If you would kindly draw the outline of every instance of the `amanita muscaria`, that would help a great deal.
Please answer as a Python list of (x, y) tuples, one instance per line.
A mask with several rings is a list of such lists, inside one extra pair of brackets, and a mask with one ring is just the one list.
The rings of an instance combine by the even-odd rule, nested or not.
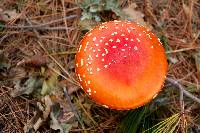
[(100, 24), (86, 34), (80, 42), (76, 56), (76, 73), (78, 77), (80, 84), (85, 92), (96, 102), (109, 108), (123, 110), (136, 108), (141, 106), (150, 101), (159, 93), (164, 82), (167, 69), (167, 62), (163, 46), (157, 37), (153, 33), (143, 26), (133, 22), (127, 21), (111, 21)]

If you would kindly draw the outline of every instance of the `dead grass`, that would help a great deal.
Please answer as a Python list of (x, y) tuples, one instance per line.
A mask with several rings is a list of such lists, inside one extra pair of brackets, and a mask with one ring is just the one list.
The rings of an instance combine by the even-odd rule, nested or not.
[[(30, 95), (25, 95), (13, 98), (10, 94), (16, 87), (15, 81), (21, 81), (21, 85), (26, 81), (28, 77), (41, 75), (41, 66), (44, 66), (48, 71), (52, 70), (59, 74), (58, 82), (72, 90), (74, 103), (79, 111), (84, 117), (84, 126), (79, 125), (72, 128), (71, 132), (113, 132), (119, 123), (121, 116), (124, 112), (109, 110), (97, 105), (88, 99), (81, 90), (77, 91), (77, 87), (80, 88), (77, 83), (74, 71), (74, 56), (77, 45), (84, 33), (78, 26), (81, 15), (81, 11), (76, 2), (69, 0), (65, 0), (57, 1), (55, 0), (43, 2), (45, 1), (23, 0), (1, 0), (0, 9), (5, 10), (9, 9), (12, 10), (17, 9), (12, 20), (6, 21), (2, 20), (1, 11), (0, 14), (0, 24), (6, 25), (0, 31), (0, 107), (0, 132), (24, 132), (23, 128), (30, 119), (34, 116), (34, 112), (38, 110), (37, 102), (41, 102), (40, 98)], [(134, 1), (138, 6), (138, 10), (144, 13), (146, 22), (153, 27), (153, 32), (160, 37), (164, 37), (165, 44), (168, 48), (167, 52), (169, 61), (168, 77), (178, 80), (188, 91), (197, 96), (200, 96), (200, 84), (199, 67), (195, 61), (194, 56), (196, 53), (200, 53), (200, 5), (198, 0), (187, 0), (184, 4), (182, 0), (169, 0), (157, 1), (146, 0), (142, 1)], [(185, 128), (189, 128), (195, 132), (200, 125), (199, 112), (200, 106), (189, 99), (184, 97), (184, 111), (188, 124)], [(103, 21), (117, 18), (112, 11), (99, 13)], [(42, 132), (54, 132), (50, 129), (48, 123), (38, 129)], [(121, 6), (125, 7), (129, 6), (132, 2), (124, 0), (120, 2)], [(176, 104), (180, 99), (175, 97), (172, 101), (173, 105), (180, 109), (180, 104)], [(31, 58), (37, 54), (39, 63)], [(58, 102), (57, 94), (55, 94), (55, 101)], [(75, 17), (67, 18), (65, 16), (74, 16)], [(38, 25), (37, 29), (32, 25)], [(66, 100), (64, 97), (60, 102)], [(52, 75), (48, 75), (47, 78)]]

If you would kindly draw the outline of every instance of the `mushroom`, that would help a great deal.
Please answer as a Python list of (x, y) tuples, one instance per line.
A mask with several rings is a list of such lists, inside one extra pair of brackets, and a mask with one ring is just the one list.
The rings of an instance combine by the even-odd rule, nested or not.
[(160, 91), (164, 81), (167, 70), (167, 62), (163, 46), (157, 37), (149, 30), (143, 26), (133, 22), (127, 21), (118, 21), (114, 21), (106, 22), (101, 24), (97, 26), (86, 34), (81, 41), (78, 47), (77, 53), (75, 58), (76, 66), (75, 68), (78, 79), (83, 89), (93, 100), (102, 105), (109, 108), (113, 109), (124, 110), (136, 108), (141, 106), (149, 102), (154, 98), (155, 98)]

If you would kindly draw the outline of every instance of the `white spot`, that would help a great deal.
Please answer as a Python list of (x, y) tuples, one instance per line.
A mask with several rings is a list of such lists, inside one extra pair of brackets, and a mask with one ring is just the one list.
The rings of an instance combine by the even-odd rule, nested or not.
[(102, 61), (104, 61), (104, 58), (102, 58)]
[(117, 35), (119, 33), (115, 32), (113, 33)]
[(111, 35), (115, 35), (114, 31)]
[(81, 51), (82, 45), (80, 45), (78, 51), (79, 53)]
[(113, 39), (109, 39), (110, 42), (113, 42)]
[(92, 81), (88, 80), (88, 84), (92, 83), (90, 82)]
[(78, 67), (78, 63), (76, 63), (76, 67)]
[(110, 108), (106, 105), (102, 105), (103, 107), (108, 108)]
[(138, 47), (136, 46), (133, 47), (135, 48), (133, 49), (138, 50)]
[(128, 56), (123, 56), (126, 57)]
[(109, 65), (104, 65), (104, 68), (107, 68), (108, 66)]
[(91, 89), (89, 88), (88, 87), (87, 92), (91, 92)]
[(100, 68), (97, 68), (97, 71), (100, 71)]
[(120, 49), (123, 51), (125, 51), (125, 49)]
[(92, 70), (91, 72), (90, 70), (90, 74), (93, 74)]
[(152, 45), (151, 48), (154, 48)]
[(126, 44), (124, 44), (124, 46), (129, 46)]
[(103, 42), (103, 40), (100, 40), (100, 42)]
[(108, 64), (111, 65), (111, 63)]
[(81, 59), (81, 66), (83, 66), (84, 62), (83, 63), (83, 59)]
[(91, 93), (88, 94), (91, 95)]
[(158, 38), (159, 43), (160, 41), (159, 45), (161, 45), (162, 44), (160, 39)]
[(102, 56), (105, 56), (105, 53), (102, 53)]
[(94, 48), (93, 52), (97, 51), (95, 50)]
[(119, 29), (119, 27), (115, 27), (115, 29)]
[(120, 23), (122, 21), (118, 20), (114, 20), (115, 23)]
[(141, 36), (141, 34), (138, 35)]
[(105, 39), (105, 37), (100, 37), (103, 39)]
[(107, 55), (108, 53), (108, 51), (105, 47), (104, 49), (106, 52)]
[(113, 46), (113, 48), (116, 48), (116, 46)]
[(86, 46), (84, 50), (85, 52), (87, 48), (88, 44), (89, 46), (89, 41), (88, 43), (87, 41)]
[(90, 54), (88, 59), (93, 60), (92, 56)]
[(98, 54), (96, 54), (96, 57), (98, 57)]
[(135, 39), (139, 42), (140, 42), (140, 39), (138, 38)]
[(150, 35), (150, 34), (151, 33), (147, 34), (150, 40), (151, 39), (152, 39)]
[(94, 37), (93, 40), (94, 42), (96, 39), (96, 37)]
[(80, 74), (78, 74), (78, 77), (81, 82), (82, 80)]
[(87, 68), (87, 71), (92, 71), (92, 68)]
[(85, 74), (83, 74), (83, 77), (85, 77)]
[(85, 80), (85, 85), (88, 86), (87, 82)]
[(131, 33), (131, 30), (128, 30), (128, 33)]
[(129, 21), (125, 22), (128, 24), (131, 24), (131, 22)]
[(128, 40), (128, 38), (125, 38), (125, 40)]
[(120, 39), (117, 39), (116, 42), (120, 42)]
[(89, 33), (88, 36), (91, 36), (92, 34), (93, 33)]
[(93, 92), (96, 93), (96, 91)]
[(154, 100), (158, 94), (155, 94), (153, 97)]
[(105, 43), (106, 47), (108, 44), (109, 43)]
[(100, 30), (101, 29), (105, 28), (105, 26), (100, 26)]
[(99, 44), (95, 44), (95, 46), (99, 46)]
[(102, 50), (98, 49), (99, 52)]
[(126, 36), (123, 34), (121, 34), (121, 36)]
[(130, 40), (133, 41), (133, 39)]

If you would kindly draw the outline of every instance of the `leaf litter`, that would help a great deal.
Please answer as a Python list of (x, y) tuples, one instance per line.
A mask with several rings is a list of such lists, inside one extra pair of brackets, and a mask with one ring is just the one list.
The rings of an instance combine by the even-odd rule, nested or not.
[[(54, 130), (61, 132), (68, 132), (72, 131), (83, 132), (88, 130), (88, 132), (114, 132), (121, 119), (126, 113), (126, 111), (120, 111), (108, 110), (94, 103), (84, 94), (79, 85), (73, 83), (66, 80), (70, 78), (59, 66), (61, 64), (71, 77), (75, 78), (74, 64), (72, 63), (74, 59), (74, 52), (67, 52), (71, 49), (75, 49), (82, 36), (85, 31), (89, 30), (100, 22), (118, 19), (126, 19), (137, 22), (151, 29), (155, 29), (155, 34), (164, 38), (162, 41), (166, 46), (166, 50), (173, 51), (172, 53), (168, 53), (169, 64), (169, 75), (178, 79), (182, 79), (183, 84), (188, 88), (192, 86), (195, 91), (198, 86), (199, 78), (196, 81), (199, 71), (199, 54), (198, 50), (192, 54), (188, 51), (175, 53), (177, 49), (183, 49), (188, 46), (188, 42), (195, 46), (200, 42), (196, 32), (198, 29), (198, 14), (194, 11), (191, 15), (191, 5), (187, 3), (180, 4), (173, 1), (173, 8), (170, 2), (164, 3), (167, 1), (157, 2), (153, 1), (154, 4), (149, 4), (151, 15), (146, 14), (144, 5), (147, 5), (148, 0), (140, 2), (130, 2), (115, 0), (108, 1), (98, 0), (87, 0), (82, 2), (77, 3), (70, 1), (65, 1), (64, 5), (66, 12), (65, 17), (75, 14), (81, 17), (68, 19), (64, 22), (60, 21), (51, 24), (51, 26), (58, 26), (63, 29), (63, 27), (75, 27), (79, 25), (83, 29), (78, 29), (74, 30), (66, 29), (66, 32), (62, 30), (46, 31), (46, 30), (37, 32), (44, 45), (43, 49), (38, 42), (35, 33), (30, 29), (23, 29), (19, 30), (13, 29), (1, 29), (3, 38), (0, 41), (0, 50), (2, 50), (0, 58), (0, 80), (3, 80), (0, 94), (4, 98), (0, 98), (2, 109), (0, 113), (9, 116), (5, 119), (0, 118), (0, 127), (5, 120), (3, 131), (7, 129), (11, 131), (24, 132), (46, 132)], [(0, 25), (8, 24), (19, 25), (28, 24), (20, 12), (24, 12), (33, 24), (41, 24), (50, 22), (63, 17), (63, 5), (59, 3), (50, 1), (44, 2), (39, 2), (16, 4), (16, 9), (10, 8), (8, 10), (0, 9)], [(166, 89), (166, 91), (152, 103), (152, 113), (161, 113), (154, 119), (159, 120), (169, 118), (178, 112), (180, 107), (177, 105), (178, 99), (178, 95)], [(66, 88), (72, 105), (76, 108), (76, 111), (84, 122), (85, 130), (81, 125), (77, 119), (75, 113), (63, 93), (63, 88)], [(10, 119), (15, 122), (16, 114), (20, 120), (23, 115), (29, 115), (21, 125), (13, 126), (8, 126), (11, 124), (6, 120)], [(191, 18), (192, 27), (186, 28), (193, 28), (191, 35), (188, 35), (187, 30), (184, 30), (185, 20)], [(190, 106), (191, 101), (186, 100), (188, 108), (192, 113), (185, 113), (192, 118), (197, 111), (193, 110), (193, 106), (198, 110), (198, 107), (195, 103), (191, 108)], [(149, 20), (152, 14), (157, 20), (158, 24), (162, 24), (159, 28)], [(15, 112), (8, 115), (6, 111), (8, 112), (7, 103), (11, 104), (12, 110)], [(18, 99), (24, 99), (26, 103), (19, 103), (14, 106), (13, 102)], [(48, 54), (52, 55), (60, 64), (56, 63), (49, 58)], [(145, 121), (142, 127), (149, 122), (155, 124), (155, 121), (147, 121), (145, 116)], [(196, 72), (192, 76), (184, 77), (190, 72)], [(196, 12), (199, 6), (194, 2), (193, 4)], [(28, 100), (32, 100), (32, 98), (36, 100), (27, 104)], [(4, 99), (12, 99), (11, 103)], [(196, 127), (191, 125), (190, 130)], [(44, 48), (49, 53), (43, 52)], [(16, 113), (20, 110), (20, 116)], [(27, 106), (22, 108), (21, 104)], [(159, 105), (155, 103), (159, 100)], [(164, 112), (161, 108), (165, 107)], [(8, 2), (5, 6), (9, 6)], [(164, 100), (167, 96), (168, 100)], [(56, 72), (51, 69), (52, 67)], [(184, 43), (182, 37), (185, 41)]]

